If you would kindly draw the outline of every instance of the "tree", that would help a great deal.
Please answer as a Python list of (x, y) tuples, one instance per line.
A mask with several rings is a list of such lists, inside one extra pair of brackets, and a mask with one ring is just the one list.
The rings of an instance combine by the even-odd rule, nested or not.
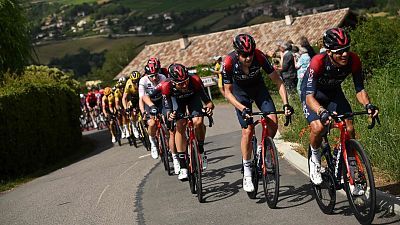
[(7, 71), (20, 73), (24, 67), (32, 60), (33, 47), (31, 42), (29, 24), (25, 16), (25, 13), (21, 7), (18, 0), (1, 0), (0, 3), (0, 80), (3, 78), (3, 74)]

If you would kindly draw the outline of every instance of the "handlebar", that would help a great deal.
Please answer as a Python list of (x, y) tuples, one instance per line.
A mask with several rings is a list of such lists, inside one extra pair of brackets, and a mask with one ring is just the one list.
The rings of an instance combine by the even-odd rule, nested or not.
[(208, 115), (207, 113), (203, 112), (202, 112), (198, 115), (194, 115), (196, 116), (189, 114), (189, 115), (181, 113), (176, 115), (176, 118), (172, 121), (171, 122), (172, 127), (175, 127), (176, 121), (182, 119), (187, 119), (191, 120), (196, 117), (202, 117), (206, 116), (208, 118), (209, 124), (208, 126), (210, 127), (214, 124), (213, 117)]
[[(329, 112), (330, 115), (335, 122), (339, 122), (344, 120), (345, 119), (352, 117), (356, 115), (360, 115), (371, 114), (367, 112), (369, 111), (361, 111), (357, 112), (352, 112), (341, 114), (342, 115), (331, 113), (333, 112)], [(379, 116), (375, 116), (377, 117), (372, 117), (372, 119), (371, 124), (368, 125), (368, 129), (373, 129), (376, 123), (376, 122), (380, 125), (381, 125), (380, 121)]]
[[(252, 116), (259, 115), (265, 117), (271, 114), (277, 114), (275, 115), (281, 114), (285, 114), (285, 112), (283, 111), (271, 111), (269, 112), (254, 112), (253, 111)], [(284, 126), (288, 126), (292, 121), (291, 120), (291, 115), (287, 116), (285, 116), (285, 121)]]

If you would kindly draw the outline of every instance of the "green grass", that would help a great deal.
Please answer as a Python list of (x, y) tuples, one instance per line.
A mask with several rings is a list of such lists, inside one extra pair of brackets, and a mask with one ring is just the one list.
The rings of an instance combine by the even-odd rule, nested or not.
[(73, 54), (77, 53), (80, 48), (88, 49), (89, 51), (98, 53), (104, 50), (108, 50), (122, 46), (131, 43), (139, 44), (144, 43), (148, 44), (161, 42), (176, 39), (180, 36), (176, 35), (170, 35), (168, 36), (143, 36), (127, 37), (115, 39), (104, 38), (102, 37), (73, 40), (62, 41), (35, 47), (35, 49), (38, 55), (39, 61), (42, 64), (48, 64), (51, 58), (61, 58), (67, 54)]
[(247, 23), (248, 27), (249, 26), (257, 24), (265, 23), (270, 22), (277, 20), (276, 18), (273, 18), (269, 16), (263, 15), (259, 15), (261, 16), (258, 16), (254, 18), (248, 22)]
[(68, 157), (61, 161), (52, 165), (48, 165), (47, 167), (26, 176), (17, 178), (7, 181), (0, 180), (0, 193), (5, 191), (10, 190), (20, 185), (28, 182), (41, 176), (43, 176), (63, 167), (67, 166), (81, 159), (87, 155), (95, 149), (95, 143), (91, 140), (88, 138), (82, 137), (82, 143), (80, 147), (80, 151), (77, 153)]

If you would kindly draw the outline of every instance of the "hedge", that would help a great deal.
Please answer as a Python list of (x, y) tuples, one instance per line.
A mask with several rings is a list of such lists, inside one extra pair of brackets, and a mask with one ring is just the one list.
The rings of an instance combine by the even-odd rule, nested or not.
[(73, 153), (79, 149), (81, 138), (81, 133), (78, 120), (80, 113), (79, 102), (79, 98), (74, 85), (77, 83), (70, 79), (57, 69), (50, 69), (46, 67), (29, 67), (21, 78), (14, 78), (8, 74), (0, 87), (0, 172), (0, 181), (5, 181), (23, 176), (44, 168), (48, 165), (56, 162)]

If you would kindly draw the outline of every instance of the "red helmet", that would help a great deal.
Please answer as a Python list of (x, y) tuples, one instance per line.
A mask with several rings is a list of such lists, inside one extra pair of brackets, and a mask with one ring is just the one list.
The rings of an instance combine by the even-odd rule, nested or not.
[(255, 42), (252, 36), (247, 34), (240, 34), (236, 36), (233, 41), (233, 46), (236, 51), (240, 54), (247, 55), (251, 55), (254, 53), (256, 46)]
[(323, 36), (323, 43), (325, 48), (330, 50), (334, 50), (347, 48), (350, 47), (350, 37), (349, 35), (344, 29), (340, 28), (332, 28), (325, 31), (325, 32)]
[(161, 67), (160, 62), (157, 58), (153, 57), (151, 57), (148, 61), (145, 67), (145, 73), (148, 74), (154, 74), (159, 73)]
[(189, 78), (189, 76), (188, 71), (186, 67), (180, 64), (171, 64), (168, 69), (169, 73), (171, 77), (174, 81), (179, 81), (177, 82), (183, 81)]

